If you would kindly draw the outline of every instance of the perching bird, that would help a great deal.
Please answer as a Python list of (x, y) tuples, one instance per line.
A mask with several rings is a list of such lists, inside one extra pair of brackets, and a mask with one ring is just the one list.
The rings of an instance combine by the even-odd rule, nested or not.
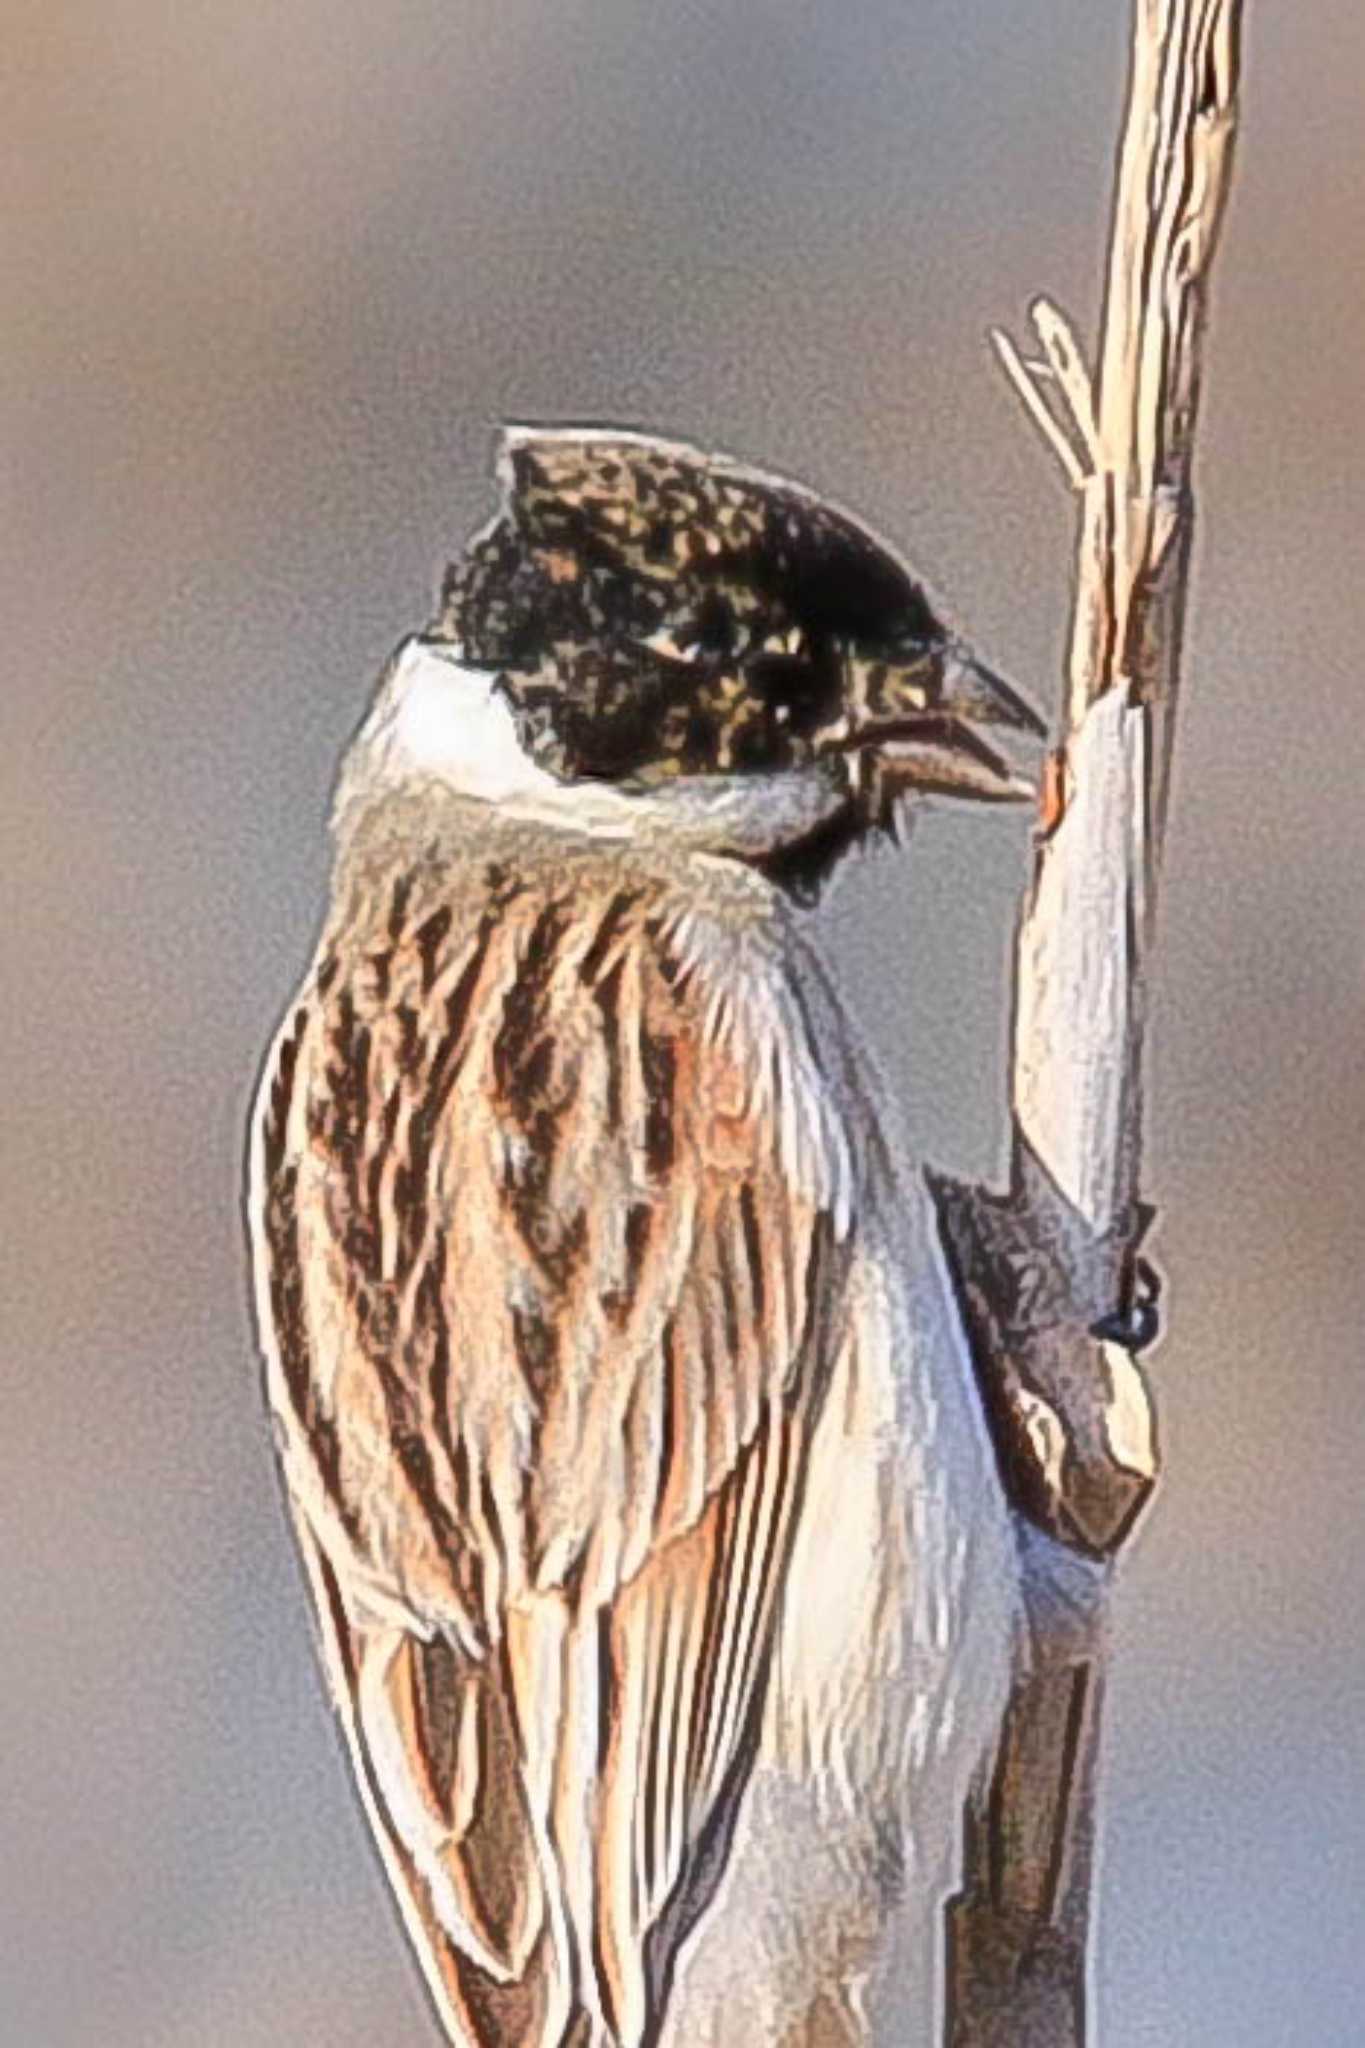
[(946, 634), (910, 573), (854, 521), (794, 486), (686, 448), (618, 431), (512, 429), (501, 444), (501, 511), (449, 572), (437, 623), (398, 649), (340, 775), (333, 902), (316, 955), (267, 1061), (253, 1128), (250, 1210), (270, 1406), (333, 1689), (365, 1808), (447, 2036), (465, 2048), (806, 2048), (908, 2042), (964, 1792), (994, 1729), (1009, 1669), (1015, 1576), (1007, 1516), (923, 1192), (891, 1163), (878, 1093), (797, 914), (828, 867), (920, 789), (1008, 799), (1022, 787), (976, 727), (1036, 723), (1017, 698)]

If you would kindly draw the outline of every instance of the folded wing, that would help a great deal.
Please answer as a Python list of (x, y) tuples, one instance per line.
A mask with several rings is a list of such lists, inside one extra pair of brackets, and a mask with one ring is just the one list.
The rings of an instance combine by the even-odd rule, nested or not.
[(659, 887), (587, 869), (538, 884), (490, 873), (476, 898), (430, 861), (359, 918), (354, 904), (281, 1038), (261, 1098), (253, 1202), (272, 1403), (331, 1674), (363, 1798), (451, 2038), (492, 2048), (534, 2043), (644, 2043), (656, 2037), (679, 1945), (718, 1885), (756, 1746), (778, 1607), (848, 1259), (850, 1164), (802, 1019), (763, 937), (704, 942)]

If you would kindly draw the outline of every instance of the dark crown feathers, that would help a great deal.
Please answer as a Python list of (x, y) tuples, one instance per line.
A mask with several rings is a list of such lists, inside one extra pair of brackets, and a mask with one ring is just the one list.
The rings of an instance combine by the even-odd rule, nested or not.
[(852, 646), (871, 654), (934, 646), (944, 634), (924, 594), (901, 563), (855, 521), (795, 486), (689, 448), (614, 431), (512, 429), (500, 450), (503, 509), (446, 574), (437, 634), (455, 643), (472, 666), (500, 669), (536, 744), (567, 774), (611, 777), (779, 767), (800, 756), (803, 737), (839, 712), (844, 652)]

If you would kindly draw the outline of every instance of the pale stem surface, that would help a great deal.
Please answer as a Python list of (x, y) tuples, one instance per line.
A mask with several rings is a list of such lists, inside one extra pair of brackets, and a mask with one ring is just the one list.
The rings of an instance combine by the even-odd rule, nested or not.
[(1105, 1612), (1111, 1563), (1153, 1487), (1158, 1466), (1150, 1393), (1129, 1348), (1091, 1329), (1102, 1316), (1133, 1312), (1137, 1247), (1149, 1216), (1140, 1199), (1146, 985), (1167, 804), (1194, 505), (1191, 474), (1209, 274), (1230, 177), (1237, 109), (1240, 0), (1135, 0), (1127, 114), (1119, 155), (1101, 336), (1093, 373), (1063, 314), (1044, 299), (1031, 309), (1040, 355), (1026, 358), (1003, 333), (994, 337), (1006, 371), (1080, 501), (1065, 709), (1019, 931), (1010, 1081), (1014, 1131), (1010, 1191), (1003, 1196), (945, 1181), (935, 1192), (1005, 1473), (1019, 1516), (1027, 1605), (1027, 1650), (1004, 1723), (994, 1774), (967, 1816), (963, 1893), (949, 1906), (946, 2038), (952, 2048), (1077, 2048), (1087, 2037), (1087, 1967)]

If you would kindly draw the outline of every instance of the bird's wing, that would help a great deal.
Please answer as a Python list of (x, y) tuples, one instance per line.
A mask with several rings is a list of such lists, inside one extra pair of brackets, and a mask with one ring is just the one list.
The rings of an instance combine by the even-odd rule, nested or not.
[(778, 1606), (848, 1258), (851, 1165), (795, 994), (752, 936), (720, 959), (645, 886), (593, 887), (569, 873), (542, 887), (491, 876), (480, 913), (430, 875), (401, 882), (379, 923), (329, 959), (283, 1034), (262, 1097), (255, 1170), (259, 1276), (274, 1406), (335, 1686), (364, 1795), (411, 1929), (454, 2038), (497, 2048), (566, 2037), (637, 2044), (654, 2036), (679, 1945), (719, 1882), (757, 1739)]

